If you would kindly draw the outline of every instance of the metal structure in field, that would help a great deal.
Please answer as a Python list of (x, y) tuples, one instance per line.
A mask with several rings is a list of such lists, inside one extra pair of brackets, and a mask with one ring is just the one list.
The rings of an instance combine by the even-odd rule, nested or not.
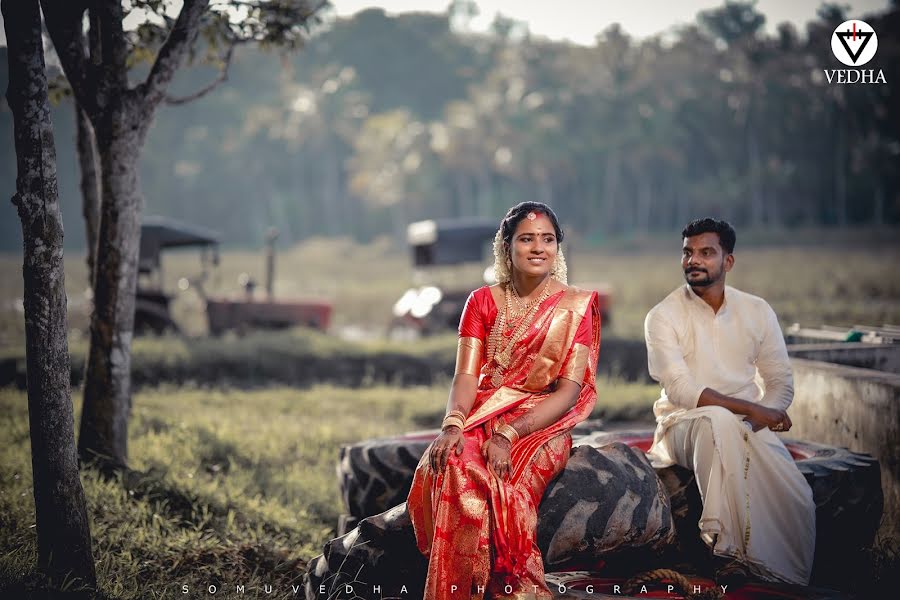
[(179, 325), (172, 317), (170, 305), (174, 295), (164, 291), (161, 254), (168, 249), (193, 247), (201, 250), (201, 275), (185, 279), (205, 301), (209, 332), (216, 336), (229, 330), (274, 329), (303, 326), (324, 331), (329, 327), (333, 307), (329, 301), (310, 299), (275, 299), (273, 295), (274, 265), (274, 242), (277, 234), (272, 230), (267, 237), (268, 245), (266, 265), (266, 298), (257, 298), (255, 291), (256, 284), (249, 276), (243, 279), (244, 294), (235, 296), (216, 296), (205, 293), (204, 285), (211, 271), (219, 265), (219, 237), (216, 233), (204, 228), (161, 217), (148, 217), (142, 222), (139, 267), (139, 279), (136, 302), (135, 329), (138, 333), (180, 331)]

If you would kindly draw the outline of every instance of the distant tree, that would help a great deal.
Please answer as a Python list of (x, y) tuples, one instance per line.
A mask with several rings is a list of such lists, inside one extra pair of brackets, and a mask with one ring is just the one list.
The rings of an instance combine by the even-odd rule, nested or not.
[(74, 423), (69, 381), (70, 369), (67, 339), (67, 319), (63, 264), (63, 230), (58, 198), (56, 161), (42, 43), (40, 12), (38, 0), (1, 0), (8, 47), (9, 77), (7, 100), (13, 114), (17, 168), (16, 193), (12, 200), (18, 211), (24, 239), (23, 267), (28, 403), (39, 567), (59, 585), (64, 581), (94, 587), (96, 579), (84, 493), (79, 477), (74, 435)]
[[(209, 0), (185, 0), (174, 21), (164, 12), (169, 3), (158, 0), (95, 2), (88, 0), (41, 0), (46, 25), (75, 98), (93, 125), (100, 162), (101, 205), (94, 279), (94, 307), (78, 450), (83, 459), (96, 460), (111, 469), (127, 465), (127, 423), (131, 405), (130, 354), (133, 330), (141, 214), (143, 202), (138, 179), (138, 164), (147, 133), (161, 102), (182, 103), (204, 95), (224, 80), (234, 46), (248, 42), (293, 47), (300, 43), (326, 1), (288, 0), (232, 0), (217, 2), (211, 9)], [(223, 68), (219, 79), (182, 99), (168, 96), (169, 84), (188, 57), (198, 51), (196, 42), (201, 31), (208, 49), (223, 54)], [(149, 55), (153, 60), (147, 76), (135, 86), (129, 82), (129, 65)], [(129, 10), (141, 10), (152, 17), (132, 32), (126, 32), (122, 23)], [(85, 14), (89, 28), (85, 44)]]

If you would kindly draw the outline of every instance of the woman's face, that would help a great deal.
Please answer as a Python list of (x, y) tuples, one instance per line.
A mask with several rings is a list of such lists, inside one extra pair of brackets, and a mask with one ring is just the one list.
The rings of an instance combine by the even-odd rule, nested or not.
[(535, 218), (525, 217), (518, 223), (513, 235), (510, 248), (510, 254), (513, 270), (532, 277), (542, 277), (548, 275), (556, 259), (558, 247), (557, 237), (551, 220), (544, 213), (528, 213)]

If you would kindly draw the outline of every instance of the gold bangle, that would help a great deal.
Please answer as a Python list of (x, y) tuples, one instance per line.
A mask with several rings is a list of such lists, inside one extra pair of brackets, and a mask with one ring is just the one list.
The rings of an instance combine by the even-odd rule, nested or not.
[(451, 416), (457, 416), (462, 419), (465, 420), (466, 416), (461, 410), (457, 409), (454, 409), (450, 411), (445, 415), (445, 418)]
[(464, 426), (464, 420), (460, 417), (456, 415), (449, 415), (445, 417), (442, 423), (441, 428), (443, 430), (451, 426), (456, 426), (463, 430)]
[(495, 435), (498, 435), (508, 440), (511, 445), (515, 445), (521, 437), (515, 428), (509, 424), (504, 424), (495, 431)]

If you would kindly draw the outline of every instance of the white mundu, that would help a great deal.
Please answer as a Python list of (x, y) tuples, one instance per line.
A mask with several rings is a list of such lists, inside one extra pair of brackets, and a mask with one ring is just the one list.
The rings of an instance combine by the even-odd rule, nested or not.
[(785, 411), (793, 398), (793, 377), (785, 344), (775, 313), (764, 300), (726, 285), (724, 302), (717, 313), (686, 284), (670, 294), (649, 312), (644, 323), (650, 375), (664, 386), (661, 396), (654, 404), (657, 427), (650, 458), (657, 469), (676, 463), (694, 471), (704, 505), (699, 525), (702, 539), (713, 549), (714, 554), (736, 558), (758, 578), (802, 584), (808, 583), (813, 561), (815, 541), (815, 508), (812, 492), (781, 440), (767, 427), (755, 433), (743, 417), (718, 406), (696, 407), (705, 387), (726, 395)]

